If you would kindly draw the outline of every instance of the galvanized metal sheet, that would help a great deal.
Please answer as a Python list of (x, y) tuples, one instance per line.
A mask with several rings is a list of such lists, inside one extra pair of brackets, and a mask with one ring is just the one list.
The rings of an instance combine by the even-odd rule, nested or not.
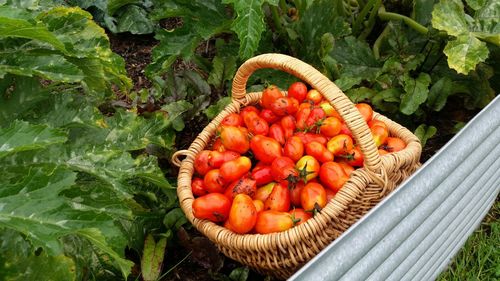
[(500, 189), (500, 95), (475, 117), (448, 143), (395, 191), (313, 259), (294, 275), (289, 280), (430, 280), (435, 278), (447, 265), (485, 215), (498, 194)]

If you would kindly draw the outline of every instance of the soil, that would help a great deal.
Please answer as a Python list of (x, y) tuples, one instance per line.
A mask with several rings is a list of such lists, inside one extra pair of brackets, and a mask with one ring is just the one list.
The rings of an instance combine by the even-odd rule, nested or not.
[[(173, 269), (162, 280), (230, 280), (228, 277), (232, 270), (243, 266), (219, 253), (212, 243), (192, 228), (186, 230), (182, 229), (177, 235), (180, 244), (170, 245), (167, 250), (168, 256), (164, 269)], [(128, 34), (109, 34), (112, 50), (124, 58), (128, 75), (133, 81), (133, 91), (151, 87), (152, 83), (145, 76), (144, 69), (152, 60), (151, 51), (159, 42), (151, 36), (140, 36)], [(428, 141), (422, 152), (421, 162), (425, 162), (453, 137), (456, 121), (465, 122), (469, 121), (477, 112), (465, 110), (460, 105), (460, 101), (451, 99), (442, 111), (434, 114), (429, 120), (435, 120), (435, 125), (438, 129), (437, 134)], [(177, 149), (186, 149), (197, 135), (207, 125), (207, 120), (196, 119), (186, 124), (186, 128), (191, 128), (177, 135)], [(175, 177), (177, 170), (173, 168), (167, 157), (159, 157), (160, 165), (167, 174)], [(263, 276), (251, 271), (247, 280), (274, 280), (268, 276)], [(172, 20), (161, 24), (166, 28), (181, 25), (181, 21)], [(129, 258), (138, 262), (138, 257), (132, 254)]]

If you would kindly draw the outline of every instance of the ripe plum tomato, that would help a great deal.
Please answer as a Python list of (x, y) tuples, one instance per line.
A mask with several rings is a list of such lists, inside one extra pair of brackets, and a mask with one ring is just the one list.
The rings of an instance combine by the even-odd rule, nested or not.
[(317, 126), (319, 126), (322, 122), (326, 115), (322, 108), (320, 107), (313, 107), (311, 111), (305, 122), (306, 128), (308, 130), (315, 130)]
[(336, 156), (345, 154), (349, 151), (351, 151), (354, 147), (353, 141), (351, 137), (347, 135), (343, 134), (338, 134), (340, 135), (335, 136), (328, 141), (327, 145), (327, 149), (331, 152)]
[(298, 109), (299, 105), (298, 101), (294, 98), (288, 97), (282, 97), (277, 99), (271, 104), (271, 108), (272, 112), (278, 116), (292, 115), (296, 113)]
[(271, 109), (271, 104), (277, 100), (277, 99), (282, 97), (284, 96), (277, 86), (273, 85), (269, 86), (263, 90), (262, 94), (261, 101), (260, 101), (263, 108), (267, 109)]
[(226, 183), (222, 177), (219, 169), (213, 169), (208, 172), (204, 177), (204, 185), (206, 190), (210, 193), (222, 193), (225, 191), (225, 187)]
[(312, 156), (322, 163), (330, 161), (333, 161), (334, 157), (333, 153), (328, 150), (325, 146), (318, 142), (314, 141), (310, 142), (305, 145), (306, 154)]
[(212, 146), (212, 150), (222, 152), (226, 151), (226, 148), (224, 147), (220, 138), (216, 138)]
[(251, 159), (245, 156), (241, 156), (233, 160), (223, 163), (220, 168), (220, 176), (225, 183), (230, 183), (240, 178), (249, 172), (251, 168)]
[(271, 210), (282, 211), (284, 212), (289, 210), (290, 206), (290, 194), (289, 190), (287, 186), (288, 185), (283, 182), (275, 184), (269, 196), (264, 203), (264, 210)]
[(226, 151), (222, 152), (216, 151), (210, 151), (208, 158), (208, 164), (212, 169), (217, 168), (218, 168), (225, 162), (230, 161), (239, 157), (240, 156), (237, 152), (231, 151)]
[(261, 186), (269, 183), (273, 181), (272, 170), (271, 166), (265, 165), (267, 166), (256, 166), (252, 171), (251, 176), (256, 182), (257, 186)]
[(194, 216), (199, 219), (206, 219), (218, 223), (225, 221), (228, 217), (230, 212), (231, 206), (231, 201), (227, 197), (222, 194), (218, 193), (210, 193), (203, 196), (196, 198), (193, 202), (192, 208)]
[(281, 146), (279, 142), (272, 138), (260, 135), (254, 135), (250, 141), (250, 146), (253, 153), (256, 159), (263, 162), (268, 164), (272, 163), (275, 158), (282, 155), (282, 150)]
[(296, 128), (299, 130), (303, 131), (307, 129), (306, 121), (311, 113), (312, 109), (309, 103), (304, 106), (302, 106), (305, 103), (303, 103), (297, 112), (295, 115), (296, 123)]
[(263, 109), (260, 113), (260, 117), (270, 124), (274, 123), (279, 120), (280, 117), (276, 115), (269, 109)]
[(338, 163), (343, 169), (346, 174), (347, 175), (349, 176), (355, 169), (355, 168), (344, 161), (339, 161)]
[(320, 211), (327, 203), (327, 199), (326, 192), (323, 186), (318, 183), (312, 182), (306, 184), (301, 191), (301, 204), (305, 211), (310, 211), (315, 210)]
[(202, 196), (208, 193), (206, 189), (205, 188), (203, 179), (194, 177), (191, 184), (192, 193), (197, 197)]
[(286, 140), (292, 136), (293, 136), (296, 127), (295, 118), (291, 115), (286, 115), (288, 116), (284, 116), (281, 120), (280, 123), (283, 129), (285, 137)]
[(373, 111), (372, 107), (368, 104), (364, 103), (359, 103), (355, 105), (355, 106), (363, 117), (366, 122), (368, 122), (371, 120), (372, 120), (373, 115)]
[(287, 212), (283, 212), (271, 210), (267, 210), (260, 212), (257, 216), (257, 220), (254, 228), (257, 233), (262, 234), (266, 234), (285, 231), (293, 227), (293, 221), (291, 215)]
[(352, 138), (353, 138), (352, 132), (351, 132), (349, 128), (348, 128), (346, 123), (342, 123), (340, 132), (339, 133), (339, 134), (343, 134), (347, 135)]
[(258, 213), (264, 210), (264, 204), (261, 200), (255, 199), (254, 198), (253, 202), (257, 212)]
[(210, 150), (204, 150), (202, 151), (196, 155), (194, 162), (194, 167), (197, 173), (203, 176), (209, 171), (213, 168), (208, 164), (208, 162), (209, 156), (211, 152)]
[(299, 181), (290, 189), (291, 201), (292, 205), (298, 207), (302, 206), (301, 205), (301, 201), (300, 196), (302, 188), (306, 185), (305, 184), (303, 181)]
[(388, 127), (378, 126), (380, 125), (375, 125), (370, 128), (376, 147), (377, 146), (378, 147), (385, 143), (386, 140), (389, 136), (389, 132), (387, 128)]
[(253, 106), (244, 106), (240, 111), (240, 115), (243, 121), (243, 125), (244, 124), (244, 120), (246, 115), (250, 112), (254, 112), (258, 114), (259, 116), (260, 112), (259, 109), (257, 107)]
[(284, 146), (283, 151), (283, 155), (290, 158), (291, 159), (295, 162), (297, 161), (303, 156), (304, 152), (304, 146), (301, 139), (297, 136), (293, 136), (289, 138), (288, 138)]
[(271, 170), (274, 180), (278, 182), (286, 180), (290, 180), (292, 181), (297, 178), (298, 174), (298, 172), (295, 168), (295, 162), (291, 159), (288, 157), (281, 156), (276, 158), (275, 159), (271, 165)]
[(274, 182), (272, 182), (268, 184), (258, 188), (254, 197), (254, 199), (260, 200), (263, 202), (265, 202), (271, 193), (276, 183)]
[(247, 177), (243, 177), (233, 182), (227, 187), (225, 192), (224, 193), (228, 198), (232, 200), (233, 199), (239, 194), (245, 194), (251, 197), (254, 197), (257, 190), (256, 181)]
[(247, 152), (250, 146), (249, 141), (247, 135), (239, 127), (231, 126), (221, 126), (220, 131), (220, 138), (223, 145), (226, 149), (234, 151), (243, 154)]
[(307, 182), (317, 177), (320, 170), (320, 164), (317, 159), (312, 156), (308, 155), (301, 157), (297, 162), (295, 166), (298, 171), (299, 171), (299, 176), (302, 181)]
[(359, 146), (356, 146), (351, 150), (347, 152), (347, 153), (340, 156), (348, 165), (355, 167), (362, 167), (364, 162), (364, 158)]
[(267, 135), (269, 131), (269, 124), (256, 113), (254, 112), (248, 112), (245, 116), (243, 120), (245, 124), (248, 129), (248, 131), (254, 135)]
[(323, 96), (315, 89), (310, 89), (312, 90), (309, 90), (306, 96), (306, 100), (308, 100), (314, 103), (314, 104), (318, 104), (323, 100)]
[(322, 121), (320, 128), (320, 133), (325, 136), (330, 138), (335, 136), (339, 134), (341, 129), (342, 124), (340, 120), (338, 118), (334, 117), (328, 117)]
[(305, 223), (308, 220), (312, 218), (312, 216), (311, 212), (308, 212), (301, 208), (295, 208), (289, 211), (295, 226)]
[(295, 82), (290, 85), (287, 92), (288, 92), (288, 97), (292, 97), (294, 98), (300, 103), (305, 99), (308, 91), (307, 87), (304, 83), (300, 82)]
[(371, 128), (375, 126), (381, 126), (387, 129), (388, 129), (387, 124), (386, 124), (382, 121), (376, 119), (372, 119), (372, 120), (368, 122), (368, 126)]
[(326, 145), (327, 143), (327, 138), (324, 136), (320, 134), (306, 133), (302, 132), (298, 132), (293, 135), (299, 137), (303, 143), (305, 145), (310, 142), (315, 141), (321, 143), (322, 145)]
[(342, 120), (343, 120), (341, 116), (340, 115), (328, 101), (324, 101), (319, 104), (319, 105), (324, 111), (327, 117), (334, 117), (343, 122)]
[(269, 133), (268, 136), (274, 139), (280, 143), (282, 145), (286, 144), (285, 143), (285, 138), (284, 131), (282, 127), (279, 123), (275, 123), (274, 125), (273, 123), (269, 129)]
[(243, 121), (241, 116), (239, 114), (235, 113), (232, 113), (227, 116), (221, 121), (221, 125), (232, 126), (237, 126), (235, 127), (241, 126), (243, 125)]
[(255, 225), (257, 218), (257, 212), (255, 206), (251, 197), (245, 194), (237, 194), (232, 203), (228, 219), (231, 230), (237, 233), (242, 234), (246, 233), (253, 229)]
[(348, 179), (348, 177), (344, 170), (338, 163), (334, 162), (326, 162), (321, 166), (319, 174), (321, 182), (325, 187), (329, 188), (335, 192), (337, 192), (341, 189), (344, 184)]
[(402, 150), (406, 147), (406, 143), (401, 139), (396, 137), (387, 137), (385, 142), (382, 146), (383, 149), (389, 152), (397, 152)]

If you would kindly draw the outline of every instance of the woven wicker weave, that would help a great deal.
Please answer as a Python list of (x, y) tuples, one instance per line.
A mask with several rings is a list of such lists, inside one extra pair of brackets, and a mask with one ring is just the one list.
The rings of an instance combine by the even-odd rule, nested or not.
[[(281, 278), (287, 278), (341, 234), (395, 188), (398, 184), (418, 168), (421, 148), (418, 138), (402, 126), (375, 112), (374, 118), (385, 122), (388, 126), (391, 135), (402, 139), (408, 144), (404, 150), (380, 157), (366, 122), (351, 102), (335, 84), (311, 66), (297, 59), (282, 54), (264, 54), (248, 60), (238, 70), (233, 81), (232, 93), (233, 100), (198, 136), (187, 150), (178, 151), (172, 158), (173, 163), (180, 166), (177, 192), (181, 206), (189, 221), (202, 233), (215, 243), (225, 255), (251, 267), (259, 272)], [(194, 170), (193, 164), (195, 156), (209, 144), (215, 135), (216, 129), (224, 117), (231, 113), (238, 112), (241, 106), (255, 104), (259, 101), (262, 93), (246, 93), (246, 83), (252, 72), (262, 68), (273, 68), (287, 72), (299, 78), (319, 91), (332, 105), (343, 118), (360, 146), (364, 156), (364, 168), (355, 170), (351, 175), (349, 180), (330, 202), (312, 219), (285, 232), (264, 235), (258, 234), (236, 234), (223, 227), (209, 221), (195, 218), (192, 211), (193, 195), (191, 191), (191, 180)], [(178, 156), (187, 156), (181, 163)]]

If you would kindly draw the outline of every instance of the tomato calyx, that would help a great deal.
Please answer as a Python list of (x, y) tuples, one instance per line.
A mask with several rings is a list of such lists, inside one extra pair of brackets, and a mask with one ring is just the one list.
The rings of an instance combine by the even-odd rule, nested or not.
[(312, 171), (308, 171), (307, 168), (308, 163), (306, 162), (303, 168), (301, 169), (297, 169), (297, 170), (299, 173), (298, 178), (295, 179), (296, 183), (299, 179), (301, 180), (305, 183), (307, 184), (308, 181), (307, 176), (316, 172)]
[[(293, 226), (297, 226), (302, 220), (303, 219), (299, 218), (296, 217), (294, 212), (292, 212), (291, 217), (293, 224)], [(292, 209), (295, 210), (295, 208)]]
[(322, 210), (321, 206), (317, 203), (314, 203), (314, 208), (312, 210), (313, 216), (314, 216), (319, 213), (320, 213), (321, 209)]

